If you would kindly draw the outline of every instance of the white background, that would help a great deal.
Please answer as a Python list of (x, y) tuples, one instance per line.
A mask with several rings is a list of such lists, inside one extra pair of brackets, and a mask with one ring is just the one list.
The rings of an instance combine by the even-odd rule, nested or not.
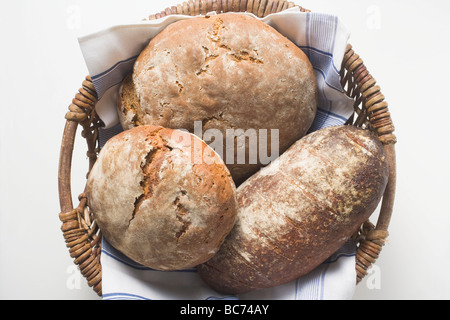
[[(182, 1), (116, 0), (112, 1), (62, 0), (31, 1), (21, 0), (2, 3), (0, 13), (1, 68), (0, 137), (0, 299), (99, 299), (78, 274), (67, 251), (60, 229), (57, 178), (59, 152), (67, 108), (87, 73), (76, 37), (113, 24), (136, 21)], [(443, 0), (422, 1), (352, 0), (304, 0), (296, 3), (314, 11), (336, 14), (352, 32), (350, 41), (377, 81), (388, 101), (398, 137), (397, 150), (398, 182), (394, 212), (389, 230), (390, 237), (373, 271), (357, 288), (354, 299), (450, 299), (450, 277), (446, 274), (450, 268), (450, 163), (448, 119), (450, 115), (449, 94), (449, 66), (450, 2)], [(72, 174), (74, 199), (82, 191), (87, 167), (85, 144), (78, 130)]]

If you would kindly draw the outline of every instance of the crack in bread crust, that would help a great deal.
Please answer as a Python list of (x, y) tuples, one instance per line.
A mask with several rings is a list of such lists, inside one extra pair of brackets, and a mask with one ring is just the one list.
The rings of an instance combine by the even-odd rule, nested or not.
[(152, 192), (151, 187), (151, 183), (150, 179), (147, 174), (154, 158), (157, 152), (157, 149), (152, 149), (146, 156), (144, 161), (141, 165), (141, 169), (143, 173), (143, 180), (141, 180), (140, 185), (143, 189), (143, 193), (136, 198), (134, 204), (134, 209), (131, 217), (128, 224), (129, 226), (131, 222), (135, 217), (138, 212), (140, 207), (144, 201), (150, 197)]
[(178, 195), (175, 199), (173, 203), (176, 208), (176, 218), (181, 224), (181, 226), (180, 230), (176, 232), (176, 238), (177, 242), (178, 242), (181, 236), (187, 232), (191, 224), (191, 222), (189, 216), (189, 212), (186, 208), (181, 202), (181, 198), (187, 194), (187, 190), (181, 190), (180, 195)]
[(140, 185), (142, 189), (142, 193), (137, 197), (135, 198), (134, 207), (131, 217), (128, 224), (129, 226), (134, 219), (137, 213), (139, 213), (139, 209), (143, 202), (151, 197), (153, 193), (152, 187), (156, 185), (159, 179), (156, 175), (155, 164), (158, 165), (156, 159), (157, 159), (164, 155), (164, 150), (167, 150), (167, 147), (163, 148), (159, 148), (162, 140), (157, 138), (159, 136), (159, 132), (164, 128), (160, 128), (152, 132), (147, 137), (145, 141), (150, 143), (152, 146), (151, 150), (148, 152), (140, 166), (144, 178), (140, 181)]

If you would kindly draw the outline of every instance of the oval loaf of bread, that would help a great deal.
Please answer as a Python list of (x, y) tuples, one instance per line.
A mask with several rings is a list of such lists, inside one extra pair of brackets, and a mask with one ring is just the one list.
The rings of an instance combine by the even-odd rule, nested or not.
[(237, 211), (236, 188), (227, 168), (219, 156), (201, 140), (189, 133), (160, 127), (141, 126), (123, 132), (110, 139), (103, 147), (88, 177), (87, 190), (89, 204), (103, 235), (110, 244), (134, 261), (151, 268), (161, 270), (176, 270), (190, 268), (206, 261), (215, 254), (234, 224)]
[[(159, 125), (167, 128), (184, 129), (201, 136), (208, 144), (215, 142), (214, 148), (223, 158), (228, 167), (235, 182), (239, 184), (256, 172), (263, 165), (268, 164), (267, 158), (274, 154), (279, 155), (305, 134), (312, 124), (317, 108), (317, 86), (315, 74), (310, 62), (302, 50), (272, 27), (253, 17), (234, 13), (227, 13), (184, 20), (172, 23), (152, 39), (136, 60), (132, 74), (125, 79), (120, 89), (118, 111), (124, 130), (139, 125)], [(237, 136), (246, 138), (242, 133), (253, 134), (254, 129), (256, 138), (268, 151), (256, 159), (250, 159), (251, 149), (259, 146), (233, 141)], [(272, 146), (272, 130), (278, 130), (278, 136), (273, 135), (277, 145)], [(227, 129), (235, 129), (235, 135), (227, 139)], [(243, 162), (238, 154), (244, 154), (246, 158)], [(273, 154), (272, 148), (277, 148)]]
[(344, 244), (377, 207), (388, 180), (388, 166), (382, 144), (371, 132), (351, 126), (338, 126), (320, 130), (306, 136), (297, 142), (275, 161), (242, 184), (237, 190), (239, 207), (237, 221), (218, 253), (211, 259), (198, 267), (200, 275), (211, 287), (220, 292), (238, 294), (261, 288), (276, 286), (288, 282), (306, 274), (325, 260)]

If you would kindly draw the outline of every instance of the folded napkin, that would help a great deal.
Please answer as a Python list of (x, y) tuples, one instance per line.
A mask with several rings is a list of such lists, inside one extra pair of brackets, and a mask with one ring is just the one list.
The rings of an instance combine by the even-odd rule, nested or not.
[[(351, 299), (355, 288), (355, 260), (356, 244), (350, 241), (325, 262), (307, 275), (279, 287), (264, 289), (237, 296), (226, 296), (213, 291), (200, 278), (195, 268), (181, 271), (165, 272), (153, 270), (135, 263), (115, 250), (104, 238), (101, 258), (102, 268), (102, 290), (104, 299)], [(299, 8), (293, 8), (259, 19), (272, 26), (302, 49), (311, 61), (317, 77), (319, 92), (318, 113), (309, 132), (325, 127), (344, 124), (353, 112), (353, 102), (344, 93), (340, 84), (339, 72), (349, 36), (349, 32), (338, 18), (328, 14), (300, 12)], [(106, 125), (99, 133), (101, 146), (111, 137), (122, 131), (116, 110), (119, 87), (125, 75), (131, 71), (136, 58), (150, 40), (169, 24), (182, 19), (191, 19), (191, 16), (173, 15), (156, 20), (116, 26), (79, 38), (79, 43), (88, 69), (99, 97), (99, 101), (96, 106), (97, 113)], [(251, 15), (247, 13), (233, 13)]]

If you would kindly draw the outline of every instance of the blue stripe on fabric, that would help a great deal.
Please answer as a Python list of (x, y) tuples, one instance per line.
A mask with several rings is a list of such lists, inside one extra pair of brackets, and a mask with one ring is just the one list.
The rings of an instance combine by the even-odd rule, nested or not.
[[(315, 66), (314, 69), (315, 70), (321, 74), (323, 78), (325, 83), (328, 87), (333, 89), (341, 93), (345, 93), (344, 92), (340, 84), (340, 82), (332, 84), (331, 82), (337, 82), (334, 80), (336, 80), (332, 73), (327, 73), (328, 70), (323, 70), (320, 68)], [(337, 75), (337, 78), (339, 78), (339, 75)]]
[(92, 76), (92, 80), (95, 80), (101, 77), (102, 77), (116, 68), (121, 64), (130, 62), (132, 60), (136, 60), (138, 56), (137, 55), (120, 61), (118, 62), (110, 68), (103, 72), (99, 74)]
[(122, 127), (120, 122), (114, 126), (110, 128), (99, 128), (98, 135), (99, 133), (99, 144), (100, 150), (104, 146), (109, 139), (120, 133), (124, 131)]
[(239, 298), (235, 296), (228, 296), (220, 297), (210, 296), (205, 299), (206, 300), (239, 300)]
[(141, 296), (134, 294), (125, 293), (121, 292), (115, 292), (113, 293), (106, 293), (102, 295), (102, 298), (105, 300), (125, 300), (124, 297), (126, 297), (126, 300), (151, 300), (151, 299)]
[(326, 127), (342, 125), (346, 122), (347, 119), (330, 111), (331, 110), (318, 109), (316, 116), (308, 132), (313, 132), (315, 131)]
[(107, 90), (121, 83), (123, 80), (126, 74), (130, 72), (138, 56), (134, 56), (127, 59), (118, 62), (113, 66), (107, 70), (99, 74), (95, 75), (91, 77), (95, 88), (98, 94), (99, 100)]
[(117, 82), (102, 84), (100, 84), (93, 82), (96, 89), (96, 91), (98, 86), (98, 89), (99, 87), (98, 92), (100, 92), (99, 96), (99, 100), (100, 100), (107, 90), (108, 90), (113, 87), (122, 83), (124, 78), (122, 77), (118, 80), (115, 81)]
[(302, 46), (303, 45), (297, 45), (300, 49), (304, 50), (313, 51), (330, 57), (334, 57), (333, 56), (331, 53), (317, 49), (317, 48), (306, 45)]
[(344, 122), (346, 122), (348, 119), (344, 117), (329, 110), (325, 110), (320, 108), (319, 107), (318, 112), (326, 113), (328, 117), (329, 116), (330, 116), (334, 118), (342, 120)]
[(303, 51), (309, 51), (309, 54), (308, 59), (310, 56), (311, 52), (312, 52), (326, 56), (330, 57), (331, 65), (336, 73), (339, 74), (339, 71), (335, 65), (332, 59), (333, 59), (333, 55), (332, 54), (318, 49), (313, 47), (307, 46), (297, 46)]
[[(105, 300), (152, 300), (152, 299), (138, 295), (121, 292), (113, 292), (109, 293), (106, 293), (101, 297)], [(239, 298), (235, 296), (226, 296), (222, 297), (210, 296), (205, 299), (206, 300), (239, 300)]]

